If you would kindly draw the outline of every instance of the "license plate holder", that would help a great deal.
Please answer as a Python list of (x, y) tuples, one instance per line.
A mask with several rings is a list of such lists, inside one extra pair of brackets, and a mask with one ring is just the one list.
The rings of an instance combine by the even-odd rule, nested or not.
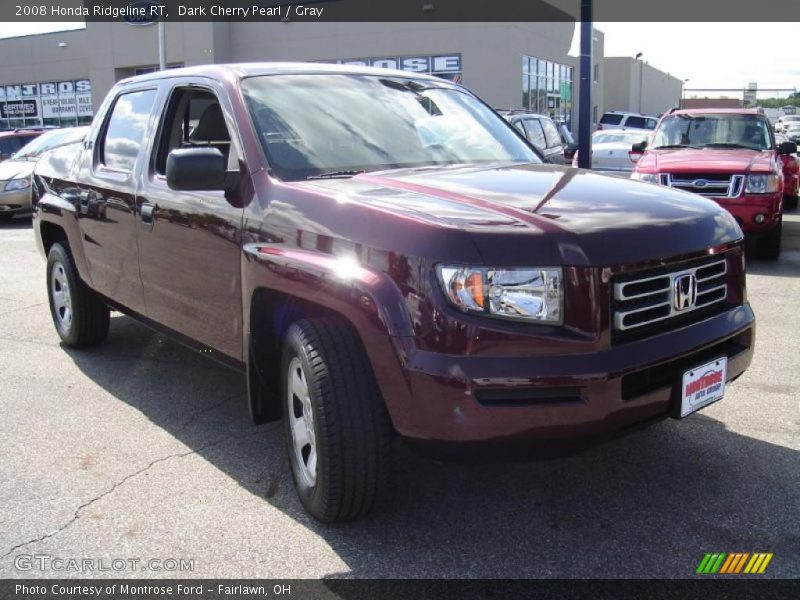
[(683, 418), (723, 398), (727, 376), (727, 357), (722, 357), (685, 371), (682, 377), (680, 397), (680, 409), (679, 418)]

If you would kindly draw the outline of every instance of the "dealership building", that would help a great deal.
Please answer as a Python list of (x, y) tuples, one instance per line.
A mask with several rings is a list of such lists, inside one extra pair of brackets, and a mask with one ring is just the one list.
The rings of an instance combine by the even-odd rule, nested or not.
[[(428, 73), (464, 84), (496, 108), (526, 108), (564, 121), (576, 129), (579, 86), (578, 59), (570, 54), (575, 23), (421, 23), (171, 22), (166, 24), (166, 53), (169, 66), (187, 66), (211, 63), (266, 61), (311, 61), (352, 63)], [(5, 59), (0, 66), (0, 129), (40, 126), (70, 126), (89, 122), (106, 93), (120, 79), (158, 68), (158, 28), (153, 24), (120, 22), (88, 22), (85, 29), (1, 39), (0, 52)], [(609, 79), (625, 69), (610, 68), (604, 56), (604, 33), (594, 30), (592, 82), (594, 122), (606, 110), (629, 110), (657, 114), (678, 103), (681, 81), (648, 67), (643, 81), (644, 97), (616, 93), (624, 85), (631, 90), (633, 84)], [(615, 93), (613, 106), (606, 100)], [(636, 64), (629, 71), (635, 74)]]

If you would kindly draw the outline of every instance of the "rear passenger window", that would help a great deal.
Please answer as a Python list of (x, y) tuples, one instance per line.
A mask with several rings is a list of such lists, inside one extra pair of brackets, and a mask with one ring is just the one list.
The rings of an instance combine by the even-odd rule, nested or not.
[(560, 137), (557, 129), (555, 125), (551, 120), (547, 119), (542, 119), (541, 121), (545, 136), (547, 148), (552, 148), (558, 146), (560, 143)]
[(540, 123), (538, 119), (524, 119), (523, 123), (526, 131), (526, 137), (536, 148), (541, 149), (547, 148), (544, 134)]
[(615, 114), (604, 114), (600, 121), (600, 124), (607, 125), (617, 125), (623, 120), (623, 115)]
[(145, 90), (123, 94), (117, 98), (107, 125), (100, 150), (100, 163), (110, 168), (129, 172), (133, 170), (140, 147), (144, 137), (156, 96), (156, 90)]
[(625, 127), (639, 128), (643, 129), (646, 128), (646, 121), (644, 117), (629, 116), (625, 124)]
[(655, 119), (648, 118), (646, 124), (646, 128), (652, 130), (654, 130), (657, 124), (657, 120)]

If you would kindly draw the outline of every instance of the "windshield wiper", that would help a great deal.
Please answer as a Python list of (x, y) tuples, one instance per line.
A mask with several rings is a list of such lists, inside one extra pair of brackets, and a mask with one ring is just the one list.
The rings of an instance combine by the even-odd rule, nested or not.
[(739, 148), (742, 149), (755, 150), (758, 148), (737, 143), (725, 142), (718, 142), (714, 143), (708, 143), (703, 145), (703, 147), (733, 148), (735, 149)]
[(392, 79), (380, 78), (379, 82), (385, 86), (402, 91), (410, 91), (416, 93), (424, 91), (439, 89), (447, 89), (443, 86), (437, 85), (427, 85), (411, 80), (404, 80), (400, 81)]
[(334, 171), (307, 176), (305, 180), (322, 179), (347, 178), (355, 176), (361, 174), (365, 172), (364, 170), (341, 170), (337, 171)]
[(684, 144), (667, 144), (669, 145), (654, 146), (653, 149), (670, 149), (691, 148), (697, 148), (697, 146), (688, 145)]

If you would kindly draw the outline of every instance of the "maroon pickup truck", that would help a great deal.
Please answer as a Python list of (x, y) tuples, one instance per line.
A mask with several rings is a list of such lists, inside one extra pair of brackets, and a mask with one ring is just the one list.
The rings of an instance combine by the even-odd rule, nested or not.
[(109, 328), (109, 309), (123, 312), (247, 374), (249, 407), (256, 423), (284, 418), (291, 467), (303, 505), (324, 522), (354, 518), (368, 511), (385, 488), (394, 433), (428, 454), (488, 457), (501, 450), (517, 458), (529, 452), (564, 452), (666, 416), (680, 418), (721, 398), (727, 383), (741, 375), (750, 364), (754, 343), (754, 316), (746, 297), (742, 231), (728, 211), (700, 196), (562, 166), (548, 165), (512, 126), (464, 88), (437, 78), (394, 71), (315, 64), (253, 64), (176, 69), (123, 80), (109, 93), (84, 141), (48, 154), (37, 166), (34, 181), (36, 243), (47, 258), (47, 285), (54, 324), (65, 345), (83, 347), (103, 342)]

